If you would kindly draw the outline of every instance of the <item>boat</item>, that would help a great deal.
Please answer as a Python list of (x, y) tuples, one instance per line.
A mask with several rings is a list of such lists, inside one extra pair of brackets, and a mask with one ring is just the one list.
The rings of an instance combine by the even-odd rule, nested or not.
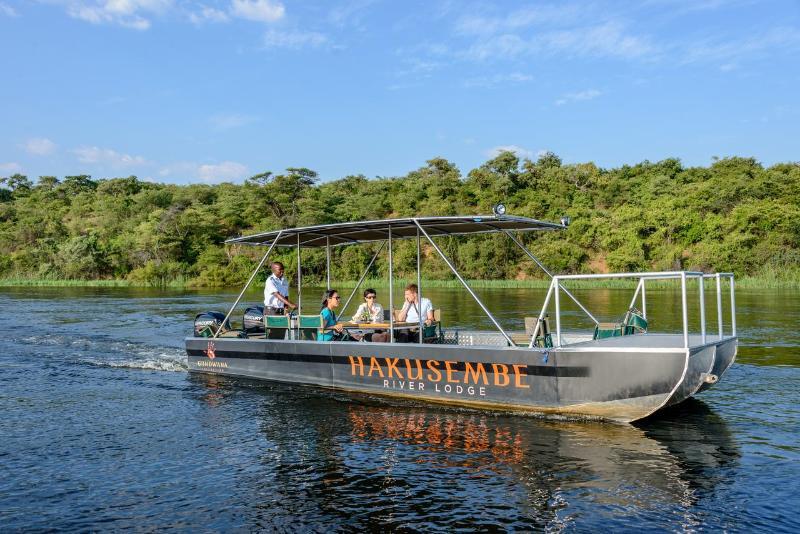
[[(387, 396), (473, 408), (630, 423), (679, 403), (715, 385), (735, 360), (737, 349), (734, 274), (685, 271), (561, 275), (551, 273), (520, 238), (521, 233), (563, 231), (571, 221), (551, 222), (507, 214), (500, 204), (492, 215), (419, 217), (337, 223), (284, 229), (228, 239), (227, 244), (268, 248), (226, 315), (201, 314), (206, 321), (195, 320), (195, 335), (185, 338), (189, 372), (235, 376), (327, 388), (360, 394)], [(331, 249), (338, 247), (380, 244), (342, 309), (342, 315), (372, 266), (385, 248), (388, 256), (389, 310), (394, 310), (393, 243), (399, 239), (416, 239), (417, 283), (422, 301), (422, 247), (425, 242), (444, 262), (496, 329), (490, 332), (452, 326), (400, 323), (392, 312), (387, 314), (385, 323), (372, 325), (342, 323), (346, 329), (384, 328), (390, 334), (388, 342), (340, 341), (324, 342), (315, 340), (320, 323), (316, 301), (304, 310), (302, 302), (302, 250), (323, 248), (326, 252), (328, 289), (331, 285)], [(503, 233), (552, 280), (538, 316), (525, 318), (526, 331), (515, 332), (505, 329), (469, 285), (437, 243), (436, 238)], [(228, 321), (247, 290), (277, 247), (293, 247), (297, 255), (297, 316), (268, 317), (260, 330), (234, 330)], [(603, 323), (568, 287), (578, 279), (584, 284), (601, 279), (625, 279), (638, 281), (628, 310), (619, 322)], [(647, 283), (665, 280), (680, 286), (681, 331), (656, 332), (647, 320)], [(572, 301), (595, 329), (570, 331), (564, 317), (564, 299)], [(715, 282), (717, 331), (707, 329), (705, 282)], [(422, 332), (413, 343), (395, 343), (395, 333), (405, 328)], [(270, 339), (262, 332), (276, 328), (286, 329), (284, 339)], [(723, 293), (728, 289), (730, 319), (723, 318)], [(689, 331), (689, 311), (698, 319), (699, 331)]]

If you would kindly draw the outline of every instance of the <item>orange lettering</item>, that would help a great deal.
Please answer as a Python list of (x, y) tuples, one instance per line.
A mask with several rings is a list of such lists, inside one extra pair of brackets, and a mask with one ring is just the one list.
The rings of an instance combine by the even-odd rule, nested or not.
[(364, 377), (364, 364), (361, 356), (357, 356), (357, 363), (353, 356), (348, 356), (351, 364), (351, 373), (354, 377), (356, 374), (356, 365), (359, 369), (359, 375)]
[(522, 385), (522, 370), (525, 369), (525, 376), (527, 376), (527, 365), (515, 364), (513, 365), (515, 377), (515, 386), (518, 388), (530, 388), (530, 385)]
[(436, 378), (433, 378), (433, 375), (430, 373), (427, 374), (428, 381), (437, 382), (441, 381), (441, 372), (437, 369), (439, 362), (435, 360), (428, 360), (427, 365), (428, 369), (432, 371), (436, 374)]
[(420, 360), (415, 360), (417, 369), (417, 373), (416, 376), (412, 376), (412, 371), (411, 364), (409, 359), (405, 359), (407, 370), (409, 380), (418, 380), (422, 379), (422, 369)]
[(370, 368), (368, 372), (368, 376), (372, 378), (373, 370), (376, 370), (379, 376), (382, 378), (384, 377), (382, 370), (378, 361), (375, 357), (370, 357)]
[(398, 362), (399, 364), (399, 359), (397, 358), (392, 359), (388, 358), (384, 358), (387, 364), (387, 372), (388, 378), (393, 378), (393, 371), (397, 373), (397, 377), (402, 380), (404, 378), (400, 371), (397, 367)]
[[(494, 386), (502, 386), (504, 387), (508, 385), (510, 381), (508, 374), (508, 367), (504, 364), (492, 364), (494, 376)], [(502, 384), (500, 379), (502, 376)]]
[(474, 369), (470, 362), (465, 362), (465, 368), (464, 383), (468, 385), (470, 375), (472, 375), (474, 384), (478, 384), (478, 378), (482, 377), (484, 385), (488, 385), (488, 378), (486, 372), (482, 363), (476, 363)]
[(457, 382), (457, 381), (453, 376), (453, 372), (456, 370), (451, 368), (451, 364), (457, 364), (457, 362), (451, 361), (444, 361), (446, 372), (447, 382)]

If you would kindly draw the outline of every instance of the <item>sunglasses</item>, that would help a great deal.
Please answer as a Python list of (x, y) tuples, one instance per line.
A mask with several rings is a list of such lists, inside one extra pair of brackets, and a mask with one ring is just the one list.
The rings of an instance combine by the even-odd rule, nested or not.
[(368, 299), (374, 299), (377, 297), (374, 295), (370, 295), (364, 298)]

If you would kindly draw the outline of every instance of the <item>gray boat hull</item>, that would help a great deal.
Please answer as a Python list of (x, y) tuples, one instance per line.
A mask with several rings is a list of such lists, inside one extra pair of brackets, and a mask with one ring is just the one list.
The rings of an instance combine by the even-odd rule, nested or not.
[(587, 342), (549, 350), (512, 347), (363, 343), (352, 342), (322, 343), (310, 341), (221, 338), (186, 338), (189, 371), (219, 374), (324, 387), (361, 393), (405, 397), (426, 401), (482, 408), (597, 418), (628, 423), (643, 418), (666, 406), (678, 403), (710, 385), (709, 378), (718, 369), (722, 373), (731, 365), (736, 352), (737, 338), (711, 339), (685, 350), (682, 335), (645, 334)]

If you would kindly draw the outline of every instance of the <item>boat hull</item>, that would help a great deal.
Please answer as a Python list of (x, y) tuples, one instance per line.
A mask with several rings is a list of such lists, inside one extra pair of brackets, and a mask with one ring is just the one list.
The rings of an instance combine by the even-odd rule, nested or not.
[[(598, 418), (629, 423), (647, 416), (665, 406), (677, 403), (697, 392), (704, 384), (701, 375), (715, 368), (714, 355), (731, 351), (718, 351), (716, 343), (695, 351), (673, 347), (654, 336), (652, 346), (634, 347), (607, 343), (586, 343), (550, 350), (507, 347), (362, 343), (349, 342), (321, 343), (310, 341), (221, 338), (213, 340), (202, 338), (186, 338), (189, 371), (210, 373), (316, 386), (362, 393), (412, 398), (417, 400), (482, 408)], [(727, 338), (718, 344), (735, 347), (736, 338)]]

